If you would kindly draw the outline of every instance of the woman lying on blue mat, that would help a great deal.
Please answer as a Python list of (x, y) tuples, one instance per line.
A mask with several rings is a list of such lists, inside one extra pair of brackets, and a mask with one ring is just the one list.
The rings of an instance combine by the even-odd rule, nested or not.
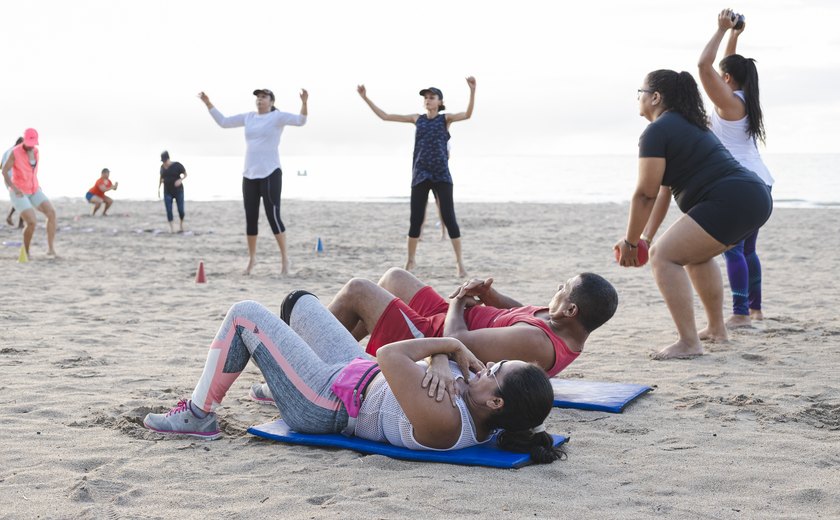
[[(147, 414), (143, 424), (156, 432), (214, 439), (221, 435), (214, 412), (251, 358), (260, 369), (288, 427), (300, 433), (342, 433), (416, 450), (454, 450), (486, 442), (496, 430), (504, 430), (498, 440), (500, 448), (530, 454), (535, 463), (550, 463), (562, 455), (542, 426), (553, 405), (553, 389), (545, 372), (537, 366), (520, 361), (502, 361), (484, 366), (464, 345), (454, 338), (429, 338), (400, 341), (381, 348), (373, 362), (343, 325), (310, 293), (295, 291), (284, 300), (280, 318), (253, 300), (236, 303), (229, 311), (210, 347), (205, 366), (190, 400), (183, 400), (166, 414)], [(442, 402), (431, 397), (425, 367), (417, 362), (435, 355), (448, 356), (457, 394)]]

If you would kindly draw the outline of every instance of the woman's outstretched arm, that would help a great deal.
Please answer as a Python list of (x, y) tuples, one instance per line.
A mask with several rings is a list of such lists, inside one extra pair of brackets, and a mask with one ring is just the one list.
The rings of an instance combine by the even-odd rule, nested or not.
[(474, 106), (476, 82), (474, 77), (470, 76), (465, 79), (470, 89), (470, 96), (467, 109), (465, 112), (451, 114), (447, 114), (446, 118), (448, 123), (470, 119), (473, 111)]
[(203, 102), (209, 111), (210, 114), (219, 126), (223, 128), (231, 128), (244, 126), (245, 114), (240, 114), (226, 118), (212, 103), (206, 93), (202, 91), (198, 95), (199, 99)]
[(715, 32), (703, 50), (698, 61), (698, 71), (701, 83), (705, 91), (715, 106), (720, 116), (726, 120), (737, 120), (743, 118), (746, 112), (743, 102), (734, 94), (732, 89), (716, 70), (714, 62), (724, 35), (736, 23), (732, 20), (733, 12), (729, 9), (725, 9), (718, 14), (718, 26)]
[(362, 98), (379, 118), (385, 121), (403, 122), (410, 123), (415, 123), (418, 117), (418, 114), (401, 115), (389, 114), (385, 112), (373, 103), (366, 95), (366, 89), (364, 85), (357, 85), (357, 91)]
[(730, 36), (728, 40), (725, 52), (725, 56), (729, 56), (737, 53), (737, 46), (738, 38), (745, 29), (746, 23), (744, 22), (739, 30), (734, 27), (734, 25), (730, 32)]

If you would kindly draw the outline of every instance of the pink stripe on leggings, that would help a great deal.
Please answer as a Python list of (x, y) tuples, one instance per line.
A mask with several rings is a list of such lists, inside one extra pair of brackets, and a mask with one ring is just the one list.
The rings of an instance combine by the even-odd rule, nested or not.
[[(221, 350), (209, 386), (208, 394), (201, 408), (205, 410), (210, 410), (213, 403), (220, 403), (240, 373), (224, 373), (224, 368), (229, 350), (239, 325), (251, 331), (257, 328), (254, 323), (245, 318), (235, 317), (226, 335), (221, 339), (214, 340), (210, 348)], [(306, 384), (283, 355), (281, 351), (263, 331), (258, 329), (260, 331), (255, 334), (266, 347), (289, 380), (303, 397), (317, 406), (331, 410), (339, 410), (340, 402), (320, 395)]]

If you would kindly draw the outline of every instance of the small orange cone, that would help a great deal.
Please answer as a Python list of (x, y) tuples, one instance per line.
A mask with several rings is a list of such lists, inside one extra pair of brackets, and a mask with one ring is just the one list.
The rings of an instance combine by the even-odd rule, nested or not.
[(21, 246), (19, 254), (18, 262), (20, 263), (24, 263), (28, 262), (28, 256), (27, 254), (24, 246)]
[(199, 284), (200, 283), (207, 283), (203, 261), (200, 261), (198, 267), (195, 280), (195, 283)]

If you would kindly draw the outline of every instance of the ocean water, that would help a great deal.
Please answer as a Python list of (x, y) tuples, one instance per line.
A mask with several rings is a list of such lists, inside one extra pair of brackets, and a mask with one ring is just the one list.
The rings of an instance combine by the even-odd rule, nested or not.
[[(509, 202), (582, 203), (627, 202), (632, 194), (637, 176), (637, 157), (629, 155), (580, 156), (453, 156), (450, 165), (455, 185), (455, 202)], [(294, 156), (280, 157), (283, 164), (283, 198), (311, 200), (406, 202), (410, 196), (411, 160), (410, 156)], [(823, 207), (840, 208), (840, 154), (765, 154), (764, 159), (776, 180), (773, 190), (776, 207)], [(185, 156), (172, 158), (184, 163), (189, 175), (185, 183), (187, 200), (241, 200), (241, 173), (243, 161), (242, 156)], [(156, 200), (159, 163), (150, 161), (148, 156), (137, 158), (118, 156), (106, 162), (112, 170), (112, 180), (120, 181), (120, 188), (114, 195), (115, 199)], [(84, 175), (67, 172), (47, 177), (50, 165), (43, 161), (42, 179), (45, 192), (51, 197), (82, 197), (98, 175), (98, 169)]]

